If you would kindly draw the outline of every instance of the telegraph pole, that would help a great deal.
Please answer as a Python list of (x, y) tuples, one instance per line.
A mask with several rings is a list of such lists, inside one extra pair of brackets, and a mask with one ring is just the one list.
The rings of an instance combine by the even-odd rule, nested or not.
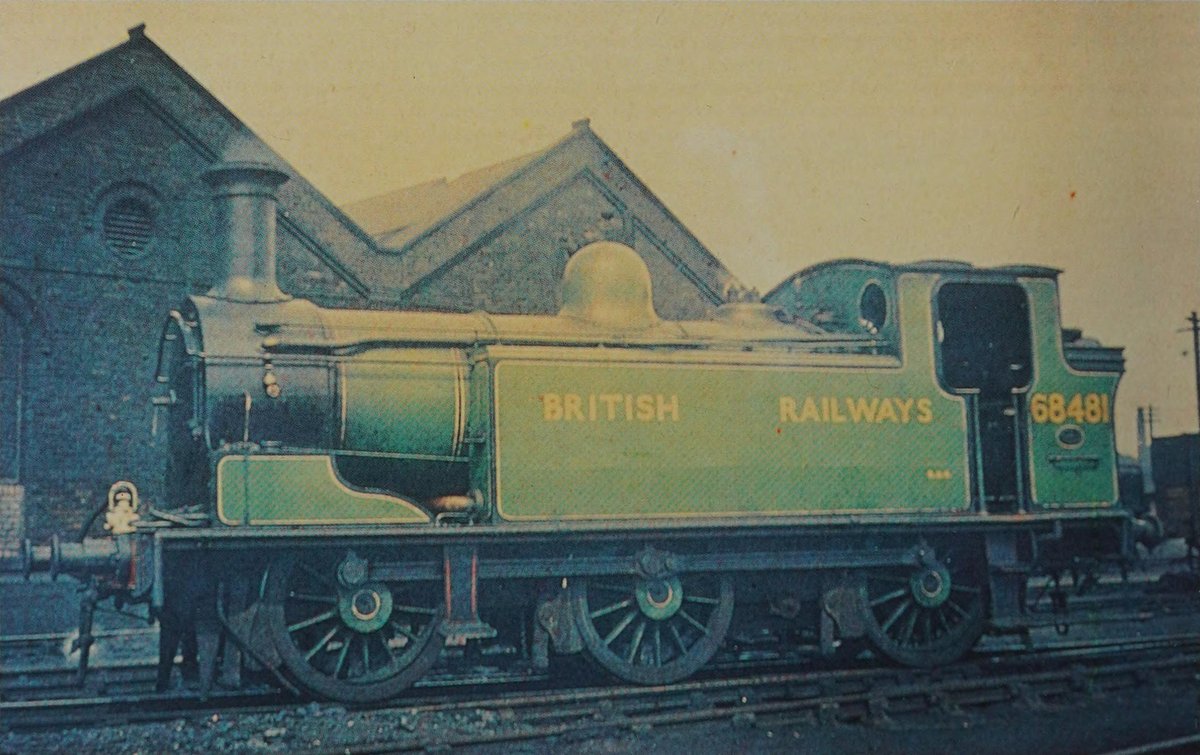
[(1193, 497), (1193, 504), (1191, 520), (1191, 534), (1188, 540), (1188, 563), (1189, 569), (1195, 570), (1194, 554), (1200, 550), (1200, 537), (1198, 533), (1200, 514), (1200, 479), (1196, 479), (1199, 471), (1196, 457), (1200, 455), (1200, 318), (1194, 309), (1188, 319), (1192, 335), (1197, 397), (1197, 437), (1196, 448), (1188, 454), (1189, 460), (1189, 470), (1188, 474), (1192, 489)]
[(1192, 334), (1193, 346), (1193, 357), (1194, 361), (1197, 401), (1197, 409), (1198, 433), (1200, 433), (1200, 318), (1194, 309), (1187, 320), (1190, 324), (1190, 329)]

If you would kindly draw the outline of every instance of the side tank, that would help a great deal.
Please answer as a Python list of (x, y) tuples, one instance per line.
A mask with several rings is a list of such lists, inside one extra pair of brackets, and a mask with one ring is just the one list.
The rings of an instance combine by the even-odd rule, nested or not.
[[(653, 310), (648, 270), (635, 251), (618, 243), (599, 242), (574, 254), (564, 274), (561, 312), (556, 316), (533, 316), (325, 309), (305, 300), (234, 301), (209, 295), (191, 297), (170, 316), (163, 333), (158, 380), (166, 389), (162, 402), (168, 406), (170, 503), (177, 508), (207, 500), (213, 456), (280, 452), (331, 456), (339, 477), (356, 487), (386, 490), (417, 501), (468, 494), (471, 355), (482, 346), (501, 343), (515, 345), (644, 346), (683, 350), (754, 344), (768, 348), (871, 352), (877, 345), (873, 338), (826, 334), (804, 323), (781, 322), (766, 305), (729, 305), (712, 321), (670, 322), (660, 320)], [(492, 419), (479, 407), (474, 429), (483, 433)]]

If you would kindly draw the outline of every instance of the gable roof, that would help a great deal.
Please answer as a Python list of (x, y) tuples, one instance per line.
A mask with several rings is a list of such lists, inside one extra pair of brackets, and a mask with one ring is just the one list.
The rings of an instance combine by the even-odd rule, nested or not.
[(395, 250), (402, 249), (407, 243), (440, 220), (471, 201), (525, 166), (546, 151), (542, 150), (485, 167), (460, 176), (451, 181), (441, 178), (397, 190), (354, 203), (346, 209), (365, 231), (373, 235), (380, 246)]
[(196, 94), (207, 99), (209, 105), (231, 125), (241, 125), (240, 120), (145, 35), (145, 24), (128, 29), (127, 41), (0, 101), (0, 157), (102, 105), (118, 92), (149, 83), (149, 77), (135, 67), (139, 50), (151, 50), (161, 64), (177, 75), (182, 83)]
[(127, 41), (0, 101), (0, 161), (31, 147), (101, 109), (130, 97), (138, 99), (178, 134), (203, 159), (216, 163), (228, 143), (240, 140), (261, 153), (262, 161), (278, 164), (291, 178), (280, 190), (278, 223), (345, 282), (360, 298), (371, 296), (368, 272), (378, 251), (373, 238), (304, 178), (174, 60), (145, 35), (145, 24), (129, 29)]
[(541, 202), (548, 195), (577, 176), (585, 176), (618, 204), (628, 203), (630, 193), (664, 219), (678, 243), (655, 243), (715, 305), (724, 302), (727, 290), (742, 286), (717, 258), (675, 217), (591, 128), (588, 119), (576, 121), (567, 136), (545, 149), (477, 170), (448, 181), (442, 178), (390, 192), (344, 206), (347, 213), (374, 235), (378, 246), (397, 255), (402, 298), (414, 292), (419, 286), (456, 265), (496, 234), (497, 227)]

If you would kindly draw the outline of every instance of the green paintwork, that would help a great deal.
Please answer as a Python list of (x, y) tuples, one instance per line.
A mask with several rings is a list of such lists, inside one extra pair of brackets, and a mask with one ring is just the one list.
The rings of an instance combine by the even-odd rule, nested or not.
[(664, 621), (677, 613), (683, 604), (684, 590), (680, 579), (676, 574), (662, 578), (640, 579), (635, 588), (635, 597), (639, 608), (646, 617), (656, 621)]
[(1035, 376), (1029, 395), (1058, 393), (1068, 398), (1091, 393), (1108, 395), (1109, 422), (1099, 424), (1075, 423), (1084, 433), (1084, 442), (1078, 449), (1063, 448), (1054, 437), (1063, 424), (1029, 422), (1032, 499), (1036, 505), (1048, 507), (1111, 505), (1116, 501), (1116, 456), (1112, 414), (1119, 375), (1115, 373), (1088, 373), (1071, 370), (1062, 355), (1057, 288), (1051, 279), (1033, 279), (1022, 281), (1029, 295), (1033, 328)]
[(939, 562), (916, 571), (910, 575), (909, 586), (912, 597), (921, 606), (927, 608), (935, 608), (942, 605), (949, 597), (953, 588), (952, 578), (946, 566)]
[[(455, 478), (450, 493), (478, 495), (504, 520), (538, 520), (845, 514), (969, 514), (971, 510), (966, 403), (940, 387), (935, 366), (933, 292), (941, 282), (1020, 283), (1029, 297), (1035, 369), (1027, 400), (1035, 394), (1107, 396), (1109, 420), (1082, 425), (1083, 444), (1069, 449), (1055, 437), (1064, 423), (1022, 421), (1028, 426), (1028, 473), (1036, 513), (1066, 507), (1109, 507), (1115, 498), (1115, 459), (1111, 414), (1118, 371), (1079, 372), (1063, 359), (1054, 271), (1030, 268), (981, 271), (946, 263), (894, 267), (853, 261), (819, 267), (776, 294), (796, 312), (845, 326), (838, 336), (778, 320), (769, 308), (728, 308), (711, 322), (669, 323), (642, 317), (630, 331), (584, 319), (465, 316), (329, 314), (336, 350), (325, 379), (308, 381), (330, 407), (334, 453), (376, 458), (385, 474), (362, 478), (424, 500), (419, 483), (445, 479), (445, 465), (469, 459), (469, 480)], [(331, 456), (284, 444), (279, 454), (224, 457), (217, 466), (218, 511), (227, 524), (426, 523), (431, 517), (415, 504), (396, 496), (353, 490), (337, 477)], [(887, 297), (886, 320), (876, 333), (868, 333), (858, 318), (863, 289), (876, 282)]]
[(394, 603), (391, 591), (385, 584), (378, 582), (371, 582), (351, 589), (339, 586), (337, 607), (340, 618), (346, 626), (362, 634), (368, 634), (377, 631), (386, 625), (392, 614)]
[[(822, 364), (812, 353), (750, 366), (716, 364), (702, 355), (666, 357), (638, 351), (627, 363), (616, 351), (580, 350), (541, 350), (541, 358), (500, 358), (495, 370), (497, 504), (501, 516), (509, 519), (701, 516), (747, 513), (791, 515), (803, 513), (908, 511), (951, 512), (969, 507), (964, 409), (961, 400), (941, 392), (934, 380), (929, 276), (900, 276), (900, 310), (905, 313), (903, 361), (843, 358)], [(582, 420), (555, 419), (554, 398), (570, 394), (580, 396)], [(634, 395), (632, 410), (621, 398), (610, 419), (606, 399), (599, 398), (593, 422), (590, 395)], [(873, 422), (847, 404), (880, 399)], [(812, 397), (818, 418), (803, 415), (804, 399)], [(795, 400), (794, 418), (781, 408), (781, 397)], [(929, 422), (920, 422), (919, 400), (928, 401)], [(913, 402), (903, 409), (894, 399)], [(886, 398), (892, 412), (881, 409)]]
[(340, 368), (341, 405), (343, 409), (342, 446), (345, 450), (434, 456), (453, 456), (461, 453), (462, 429), (465, 423), (465, 358), (461, 350), (443, 349), (375, 349), (343, 362)]
[[(880, 263), (858, 260), (843, 260), (815, 266), (798, 274), (785, 284), (768, 294), (765, 301), (805, 320), (820, 323), (823, 328), (831, 332), (879, 336), (881, 340), (893, 344), (897, 341), (899, 330), (894, 303), (897, 272), (893, 266)], [(885, 319), (877, 334), (866, 329), (861, 306), (863, 293), (870, 284), (877, 284), (884, 293), (888, 305)]]
[[(427, 522), (431, 519), (425, 512), (410, 502), (388, 495), (358, 491), (349, 488), (337, 477), (330, 455), (285, 456), (248, 456), (232, 455), (221, 458), (217, 466), (217, 511), (222, 522), (229, 525), (246, 523), (260, 525), (356, 523), (406, 523)], [(251, 508), (247, 517), (247, 500)]]

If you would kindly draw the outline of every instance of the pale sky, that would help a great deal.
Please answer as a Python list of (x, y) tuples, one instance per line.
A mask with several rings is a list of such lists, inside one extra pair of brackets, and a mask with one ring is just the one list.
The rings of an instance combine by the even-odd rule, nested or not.
[(741, 279), (765, 292), (797, 269), (829, 258), (853, 256), (897, 262), (946, 257), (987, 265), (1024, 262), (1061, 267), (1064, 323), (1126, 350), (1129, 369), (1118, 393), (1117, 418), (1121, 451), (1133, 453), (1135, 406), (1154, 404), (1159, 435), (1196, 431), (1195, 386), (1185, 316), (1200, 305), (1200, 3), (1138, 4), (725, 4), (273, 2), (30, 3), (0, 0), (0, 97), (5, 97), (124, 41), (126, 29), (144, 21), (150, 37), (338, 205), (441, 176), (449, 177), (553, 144), (582, 116), (676, 215)]

